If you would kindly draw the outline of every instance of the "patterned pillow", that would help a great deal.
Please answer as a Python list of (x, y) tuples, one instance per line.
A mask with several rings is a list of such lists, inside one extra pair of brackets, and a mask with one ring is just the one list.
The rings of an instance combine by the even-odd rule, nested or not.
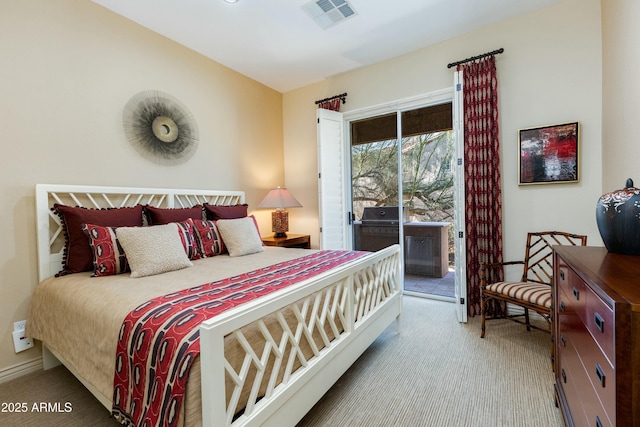
[(148, 276), (181, 269), (193, 266), (186, 254), (176, 223), (146, 227), (120, 227), (116, 229), (116, 234), (126, 254), (131, 270), (131, 278)]
[(82, 207), (72, 207), (54, 203), (52, 210), (60, 217), (65, 239), (65, 245), (63, 255), (63, 269), (55, 276), (94, 270), (92, 249), (82, 228), (82, 224), (91, 224), (114, 227), (127, 226), (143, 226), (142, 206), (102, 209), (90, 209)]
[(197, 234), (194, 223), (194, 220), (190, 218), (186, 220), (181, 222), (177, 222), (178, 229), (183, 246), (187, 255), (190, 260), (195, 260), (203, 258), (202, 254), (197, 236)]
[(194, 220), (193, 223), (195, 227), (197, 237), (200, 251), (203, 257), (210, 257), (222, 254), (226, 252), (226, 249), (214, 221), (204, 220)]
[(92, 276), (96, 277), (112, 275), (124, 273), (129, 271), (129, 265), (125, 253), (116, 236), (115, 227), (107, 227), (90, 224), (82, 224), (82, 230), (89, 239), (89, 243), (93, 253), (93, 258), (94, 272)]
[(175, 222), (181, 222), (190, 219), (194, 219), (199, 220), (203, 219), (203, 205), (197, 205), (193, 207), (185, 208), (159, 208), (148, 205), (144, 206), (144, 213), (147, 219), (148, 225), (160, 225)]

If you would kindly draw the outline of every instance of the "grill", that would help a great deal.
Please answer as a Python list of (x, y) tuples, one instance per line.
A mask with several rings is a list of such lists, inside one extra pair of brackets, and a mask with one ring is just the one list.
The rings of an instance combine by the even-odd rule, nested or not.
[(399, 229), (400, 221), (397, 206), (382, 206), (378, 207), (365, 207), (363, 211), (362, 220), (354, 222), (354, 245), (356, 250), (367, 251), (376, 251), (392, 245), (399, 243)]
[(399, 227), (402, 222), (405, 245), (405, 273), (433, 277), (444, 277), (448, 271), (448, 231), (449, 223), (429, 222), (407, 222), (406, 217), (407, 210), (403, 210), (403, 220), (398, 217), (398, 206), (364, 207), (362, 221), (354, 221), (354, 249), (364, 251), (376, 251), (392, 245), (399, 243)]

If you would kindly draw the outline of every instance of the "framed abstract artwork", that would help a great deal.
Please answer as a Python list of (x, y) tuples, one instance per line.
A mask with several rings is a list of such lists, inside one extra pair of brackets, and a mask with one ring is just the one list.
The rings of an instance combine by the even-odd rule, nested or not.
[(518, 185), (579, 182), (579, 122), (572, 122), (545, 126), (528, 128), (519, 130), (518, 147), (519, 158), (518, 171)]

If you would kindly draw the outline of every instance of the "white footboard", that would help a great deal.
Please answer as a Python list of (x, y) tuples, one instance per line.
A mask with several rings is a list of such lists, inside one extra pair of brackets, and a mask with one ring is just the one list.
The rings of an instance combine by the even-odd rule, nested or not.
[[(380, 334), (386, 327), (400, 316), (402, 291), (399, 246), (394, 245), (349, 265), (327, 273), (291, 289), (284, 290), (266, 304), (262, 302), (248, 303), (203, 323), (200, 328), (203, 426), (271, 425), (276, 426), (295, 425)], [(235, 370), (225, 356), (225, 338), (231, 334), (243, 349), (241, 368)], [(240, 329), (255, 322), (264, 342), (262, 348), (251, 345)], [(243, 413), (234, 420), (234, 416), (240, 409)], [(233, 385), (227, 390), (229, 379)], [(270, 319), (269, 327), (265, 319)]]

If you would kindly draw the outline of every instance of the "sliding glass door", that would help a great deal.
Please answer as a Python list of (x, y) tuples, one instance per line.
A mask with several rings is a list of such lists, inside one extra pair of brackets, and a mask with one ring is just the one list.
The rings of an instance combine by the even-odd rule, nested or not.
[(361, 250), (376, 250), (394, 243), (402, 244), (404, 251), (405, 291), (426, 294), (443, 299), (454, 299), (454, 252), (453, 248), (454, 192), (454, 179), (453, 172), (454, 150), (452, 126), (452, 104), (448, 102), (435, 105), (367, 117), (349, 122), (352, 208), (353, 216), (353, 248)]

